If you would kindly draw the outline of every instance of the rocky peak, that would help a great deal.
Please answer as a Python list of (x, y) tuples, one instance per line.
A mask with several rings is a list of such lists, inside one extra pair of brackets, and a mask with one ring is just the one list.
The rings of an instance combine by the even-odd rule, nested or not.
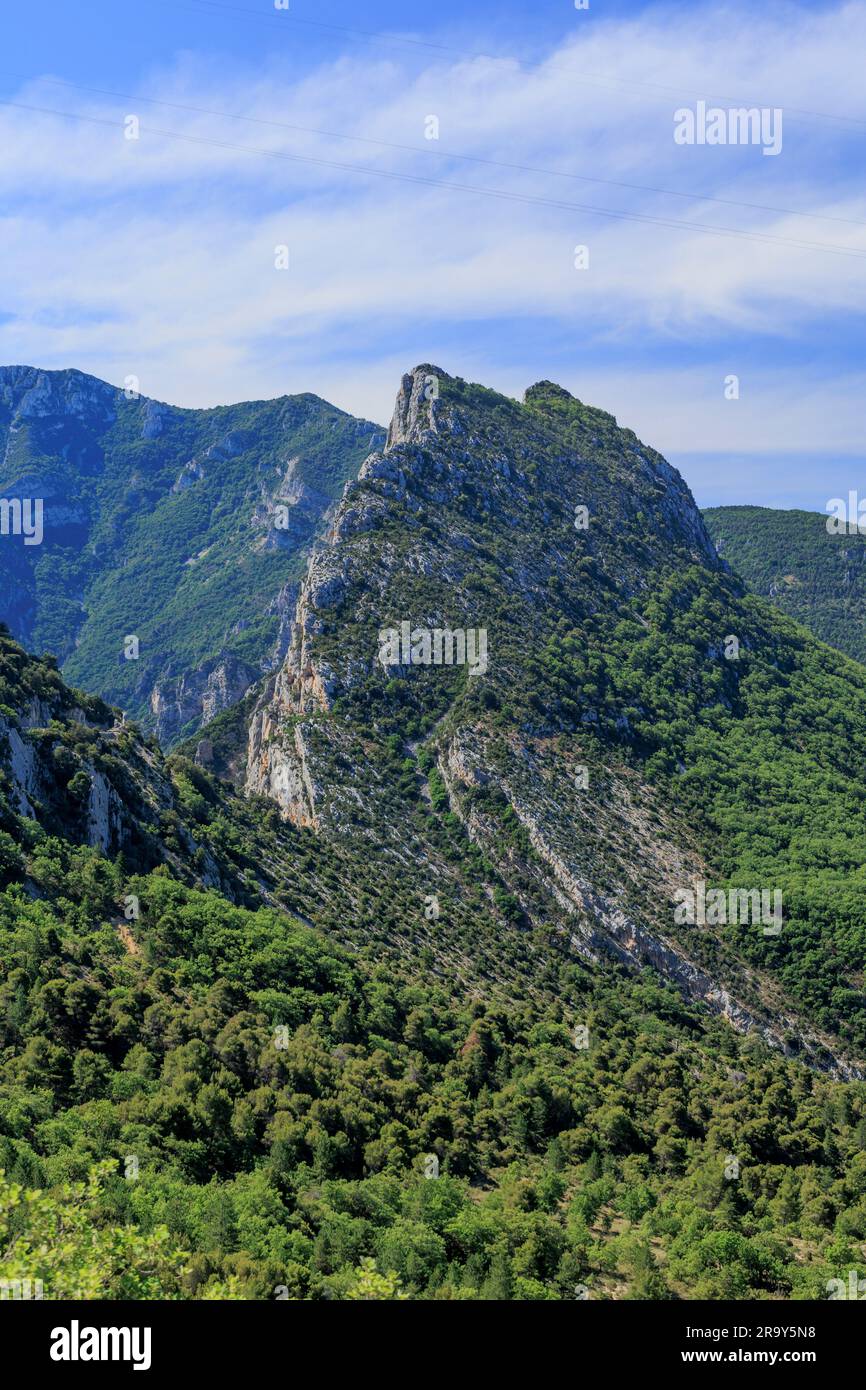
[(441, 384), (447, 377), (439, 368), (430, 364), (422, 364), (403, 376), (398, 393), (385, 447), (386, 452), (397, 445), (422, 442), (430, 433), (437, 431), (437, 407)]
[[(587, 600), (601, 609), (615, 591), (625, 603), (646, 588), (648, 574), (674, 563), (721, 567), (686, 485), (675, 469), (604, 412), (587, 407), (552, 382), (531, 386), (523, 403), (451, 376), (430, 363), (403, 375), (385, 450), (368, 456), (356, 481), (347, 483), (327, 537), (315, 548), (300, 586), (283, 665), (264, 691), (250, 726), (247, 790), (273, 796), (292, 820), (311, 823), (310, 775), (298, 722), (330, 716), (335, 700), (376, 680), (377, 635), (399, 619), (431, 629), (485, 627), (487, 610), (508, 607), (514, 627), (538, 634), (559, 620), (577, 622)], [(587, 531), (576, 530), (575, 508), (585, 505), (591, 517)], [(513, 679), (523, 658), (515, 651)]]

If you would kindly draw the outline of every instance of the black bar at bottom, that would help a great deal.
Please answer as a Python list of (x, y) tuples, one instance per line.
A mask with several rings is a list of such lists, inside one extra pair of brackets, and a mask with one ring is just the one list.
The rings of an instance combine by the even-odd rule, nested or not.
[[(59, 1381), (110, 1374), (162, 1378), (180, 1373), (261, 1376), (282, 1364), (294, 1380), (299, 1353), (316, 1362), (329, 1377), (342, 1367), (352, 1374), (377, 1370), (383, 1375), (427, 1379), (434, 1374), (453, 1377), (456, 1356), (463, 1374), (475, 1365), (487, 1374), (500, 1355), (521, 1353), (542, 1368), (555, 1353), (583, 1375), (593, 1363), (612, 1376), (634, 1371), (657, 1378), (701, 1378), (707, 1370), (760, 1367), (771, 1385), (778, 1374), (805, 1369), (826, 1378), (857, 1361), (864, 1334), (864, 1310), (838, 1302), (673, 1302), (651, 1303), (602, 1301), (448, 1305), (446, 1301), (403, 1305), (390, 1311), (346, 1303), (152, 1302), (75, 1303), (0, 1300), (0, 1329), (5, 1361), (14, 1359), (17, 1373), (31, 1369)], [(413, 1334), (415, 1352), (407, 1351), (401, 1338)]]

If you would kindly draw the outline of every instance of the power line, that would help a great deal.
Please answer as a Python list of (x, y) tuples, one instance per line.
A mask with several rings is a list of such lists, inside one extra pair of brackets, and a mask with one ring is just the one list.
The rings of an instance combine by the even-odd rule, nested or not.
[(786, 115), (807, 119), (815, 119), (866, 127), (866, 119), (806, 109), (775, 102), (746, 102), (741, 99), (707, 92), (686, 92), (684, 88), (589, 73), (574, 68), (502, 55), (461, 50), (454, 47), (426, 40), (349, 27), (300, 17), (286, 10), (263, 14), (219, 0), (187, 0), (181, 4), (167, 0), (149, 0), (163, 8), (184, 9), (196, 13), (204, 9), (268, 23), (300, 25), (309, 28), (337, 33), (390, 46), (406, 46), (434, 51), (466, 59), (509, 63), (522, 68), (557, 72), (579, 77), (588, 85), (622, 87), (658, 92), (681, 97), (685, 94), (693, 98), (728, 102), (738, 106), (782, 106)]
[(855, 226), (866, 226), (866, 221), (724, 198), (698, 193), (583, 175), (572, 172), (510, 162), (427, 147), (381, 140), (370, 137), (327, 130), (189, 104), (175, 102), (91, 86), (55, 78), (28, 78), (15, 75), (13, 80), (21, 82), (34, 81), (103, 96), (164, 107), (170, 109), (289, 131), (360, 143), (391, 150), (427, 155), (514, 171), (541, 175), (705, 202), (786, 216), (793, 216)]
[[(866, 249), (849, 248), (831, 244), (811, 242), (740, 229), (705, 225), (676, 219), (666, 219), (640, 213), (608, 209), (497, 189), (492, 189), (422, 176), (377, 169), (226, 141), (140, 125), (139, 129), (147, 133), (184, 142), (267, 156), (302, 164), (324, 167), (362, 175), (468, 193), (501, 200), (565, 210), (724, 237), (730, 237), (857, 258), (866, 259)], [(123, 122), (0, 99), (0, 105), (122, 130)]]

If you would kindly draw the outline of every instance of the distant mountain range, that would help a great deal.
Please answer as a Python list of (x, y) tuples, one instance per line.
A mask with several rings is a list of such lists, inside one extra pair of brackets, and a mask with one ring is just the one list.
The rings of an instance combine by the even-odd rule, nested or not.
[[(0, 498), (44, 499), (44, 539), (36, 546), (9, 535), (0, 542), (0, 590), (4, 620), (26, 647), (55, 654), (69, 679), (121, 706), (169, 745), (239, 698), (256, 678), (280, 660), (307, 547), (323, 526), (328, 509), (384, 432), (308, 394), (203, 410), (178, 409), (119, 389), (79, 372), (0, 367)], [(129, 638), (138, 638), (137, 659), (128, 659)]]

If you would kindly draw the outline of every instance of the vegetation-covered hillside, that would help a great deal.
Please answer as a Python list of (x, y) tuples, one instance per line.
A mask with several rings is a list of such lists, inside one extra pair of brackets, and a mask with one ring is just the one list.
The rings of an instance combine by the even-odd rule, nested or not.
[[(826, 1296), (828, 1280), (866, 1269), (866, 1084), (833, 1082), (684, 1004), (677, 991), (608, 963), (591, 966), (537, 936), (522, 998), (513, 997), (521, 978), (501, 959), (507, 978), (469, 991), (436, 970), (431, 950), (425, 974), (389, 945), (387, 893), (377, 936), (356, 919), (357, 947), (349, 952), (284, 909), (239, 905), (195, 882), (195, 851), (145, 872), (80, 841), (71, 820), (63, 835), (13, 811), (13, 778), (0, 795), (0, 1168), (0, 1279), (42, 1279), (44, 1298), (364, 1298), (569, 1300), (577, 1298), (801, 1298)], [(300, 876), (313, 855), (317, 879), (342, 878), (347, 869), (308, 833), (273, 824), (264, 802), (250, 805), (245, 823), (230, 791), (182, 759), (167, 767), (154, 752), (154, 774), (172, 777), (177, 817), (195, 821), (198, 842), (232, 860), (238, 873), (276, 852)], [(64, 699), (51, 668), (27, 661), (5, 640), (2, 674), (47, 700)], [(61, 746), (75, 727), (58, 717), (53, 736)]]
[(817, 637), (862, 662), (866, 662), (866, 535), (833, 534), (827, 531), (828, 516), (809, 512), (745, 506), (707, 509), (703, 515), (718, 551), (754, 592), (769, 599), (814, 633)]
[[(54, 653), (70, 680), (120, 705), (170, 743), (234, 701), (281, 655), (287, 622), (307, 548), (323, 523), (324, 514), (375, 442), (379, 427), (352, 417), (309, 394), (196, 411), (171, 407), (74, 371), (47, 372), (25, 367), (0, 367), (0, 497), (44, 500), (42, 543), (28, 546), (22, 536), (7, 535), (0, 546), (0, 617), (29, 649)], [(127, 638), (138, 638), (137, 656), (131, 656)]]
[[(101, 699), (68, 689), (52, 660), (36, 660), (0, 632), (0, 1168), (0, 1279), (42, 1279), (46, 1297), (371, 1299), (825, 1298), (829, 1280), (862, 1277), (866, 1255), (866, 869), (866, 670), (757, 597), (719, 557), (685, 484), (668, 463), (610, 417), (542, 381), (518, 403), (425, 366), (404, 377), (386, 447), (371, 454), (343, 493), (286, 614), (285, 660), (255, 689), (171, 755)], [(681, 921), (675, 904), (698, 885), (782, 896), (781, 919)], [(433, 634), (485, 632), (484, 669), (433, 660)]]

